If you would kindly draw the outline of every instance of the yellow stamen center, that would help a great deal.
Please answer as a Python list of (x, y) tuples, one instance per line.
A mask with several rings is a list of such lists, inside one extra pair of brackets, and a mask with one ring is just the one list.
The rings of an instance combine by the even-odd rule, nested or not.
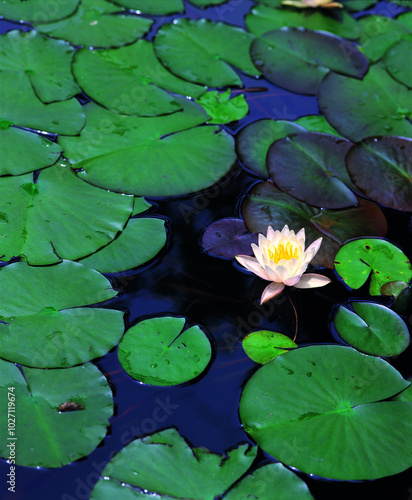
[(287, 244), (280, 243), (275, 247), (268, 249), (268, 253), (270, 260), (274, 261), (277, 265), (281, 259), (289, 260), (293, 258), (298, 258), (299, 255), (298, 248), (293, 246), (290, 242), (285, 243)]

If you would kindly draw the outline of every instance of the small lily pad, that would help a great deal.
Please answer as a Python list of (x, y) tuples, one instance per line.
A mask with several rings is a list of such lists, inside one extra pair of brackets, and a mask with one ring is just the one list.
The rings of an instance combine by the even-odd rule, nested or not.
[(27, 1), (15, 0), (0, 0), (0, 14), (1, 16), (11, 20), (17, 20), (29, 22), (39, 22), (46, 23), (62, 19), (69, 16), (75, 12), (79, 4), (80, 0), (66, 0), (63, 2), (53, 2), (53, 7), (43, 0), (31, 0)]
[(384, 305), (369, 302), (359, 301), (351, 301), (350, 306), (353, 310), (343, 306), (339, 306), (333, 320), (333, 324), (338, 334), (344, 342), (363, 352), (377, 356), (392, 357), (400, 354), (409, 346), (410, 338), (408, 327), (399, 315)]
[(238, 95), (230, 99), (231, 93), (230, 89), (221, 93), (217, 91), (208, 91), (195, 101), (207, 112), (207, 114), (212, 118), (208, 120), (208, 124), (224, 124), (239, 120), (246, 116), (249, 110), (248, 104), (245, 99), (244, 94)]
[(288, 351), (289, 349), (298, 347), (294, 341), (288, 337), (280, 333), (266, 330), (252, 332), (243, 339), (242, 344), (244, 350), (248, 356), (250, 358), (254, 361), (261, 364), (265, 364), (274, 359), (278, 356)]
[(166, 316), (141, 321), (127, 331), (119, 344), (118, 353), (120, 362), (128, 374), (139, 381), (152, 385), (166, 386), (182, 384), (196, 377), (204, 371), (210, 361), (212, 352), (210, 341), (204, 332), (196, 325), (184, 329), (185, 323), (184, 318)]
[(306, 115), (294, 120), (293, 124), (294, 123), (302, 127), (311, 132), (317, 132), (336, 136), (341, 137), (341, 135), (329, 124), (324, 116), (320, 115)]

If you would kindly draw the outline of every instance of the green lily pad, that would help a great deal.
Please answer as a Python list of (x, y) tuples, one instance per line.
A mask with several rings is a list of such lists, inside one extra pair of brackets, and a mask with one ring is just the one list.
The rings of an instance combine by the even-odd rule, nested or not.
[(0, 77), (2, 84), (2, 91), (0, 95), (0, 114), (2, 125), (0, 128), (4, 129), (11, 125), (39, 130), (57, 134), (75, 135), (79, 133), (83, 127), (85, 122), (85, 116), (82, 108), (79, 102), (74, 98), (61, 102), (56, 102), (48, 104), (42, 103), (35, 94), (31, 85), (25, 74), (19, 72), (13, 73), (6, 71), (0, 71)]
[[(91, 494), (90, 500), (103, 499), (108, 478), (122, 484), (123, 487), (133, 486), (145, 491), (169, 496), (174, 498), (191, 499), (199, 498), (199, 485), (201, 485), (201, 497), (205, 500), (212, 500), (221, 494), (247, 471), (256, 456), (257, 448), (246, 444), (241, 444), (222, 455), (214, 453), (204, 448), (193, 448), (173, 427), (143, 438), (134, 440), (113, 457), (102, 473), (102, 478), (97, 483)], [(185, 470), (185, 477), (182, 481), (181, 471)]]
[(341, 136), (327, 121), (324, 116), (320, 115), (306, 115), (294, 120), (293, 124), (294, 123), (302, 127), (311, 132), (317, 132), (336, 136), (341, 137)]
[(246, 354), (254, 361), (261, 364), (265, 364), (274, 359), (278, 356), (288, 351), (289, 349), (298, 347), (294, 341), (288, 337), (280, 333), (266, 330), (256, 331), (249, 334), (243, 339), (242, 346)]
[(391, 357), (399, 355), (408, 347), (410, 340), (409, 330), (407, 326), (400, 316), (386, 306), (380, 304), (361, 301), (351, 301), (350, 305), (353, 311), (348, 308), (343, 306), (339, 306), (333, 320), (333, 324), (340, 338), (348, 344), (357, 349), (363, 352), (377, 356)]
[(152, 20), (134, 15), (126, 15), (122, 13), (120, 8), (112, 3), (104, 0), (87, 0), (87, 2), (81, 2), (78, 8), (71, 16), (56, 22), (41, 23), (34, 23), (37, 30), (48, 35), (68, 41), (74, 45), (94, 47), (118, 47), (135, 41), (143, 36), (149, 29), (153, 22)]
[(152, 385), (166, 386), (182, 384), (196, 377), (205, 370), (211, 359), (211, 344), (205, 333), (196, 325), (184, 329), (186, 319), (182, 318), (165, 316), (141, 321), (127, 331), (121, 341), (118, 348), (118, 354), (120, 362), (128, 374), (139, 381)]
[(0, 269), (0, 288), (3, 298), (0, 308), (0, 356), (5, 359), (28, 366), (42, 368), (68, 367), (85, 362), (105, 354), (118, 343), (124, 331), (123, 315), (121, 311), (93, 308), (86, 308), (82, 306), (104, 301), (116, 295), (107, 279), (95, 271), (70, 261), (64, 261), (56, 265), (43, 267), (32, 267), (23, 262), (15, 263)]
[(137, 218), (135, 219), (130, 219), (121, 234), (107, 245), (88, 257), (78, 260), (83, 265), (95, 269), (102, 273), (115, 273), (138, 267), (146, 263), (155, 257), (165, 245), (167, 238), (164, 220), (155, 218)]
[(246, 167), (264, 179), (269, 177), (266, 164), (266, 158), (269, 148), (273, 142), (290, 134), (295, 134), (305, 131), (302, 127), (291, 122), (279, 120), (262, 119), (251, 123), (242, 129), (236, 136), (236, 148), (239, 159)]
[(363, 80), (358, 80), (341, 75), (331, 73), (325, 77), (320, 86), (318, 95), (319, 105), (321, 110), (330, 124), (340, 133), (354, 142), (358, 142), (367, 137), (383, 135), (396, 135), (406, 137), (412, 137), (412, 125), (408, 118), (412, 112), (412, 92), (403, 85), (393, 80), (381, 64), (376, 64), (370, 67), (369, 71)]
[(28, 22), (41, 22), (45, 23), (55, 21), (70, 16), (77, 8), (80, 0), (66, 0), (63, 2), (53, 2), (53, 5), (42, 0), (31, 0), (27, 1), (15, 0), (0, 0), (0, 15), (8, 19), (15, 20), (20, 20)]
[(91, 103), (86, 106), (87, 124), (79, 138), (59, 137), (59, 142), (65, 150), (65, 156), (69, 158), (75, 168), (83, 169), (78, 175), (87, 182), (103, 188), (122, 193), (129, 193), (141, 196), (169, 196), (186, 194), (206, 188), (216, 183), (229, 171), (236, 159), (232, 136), (214, 126), (190, 128), (207, 120), (208, 116), (195, 105), (187, 101), (186, 112), (178, 112), (160, 117), (142, 118), (121, 115), (111, 112)]
[(351, 348), (333, 345), (316, 345), (297, 349), (286, 353), (260, 368), (247, 383), (243, 390), (240, 402), (240, 417), (245, 429), (263, 450), (284, 463), (304, 472), (333, 479), (346, 480), (362, 480), (379, 478), (401, 472), (412, 465), (412, 404), (406, 402), (382, 401), (396, 394), (410, 385), (393, 367), (380, 358), (364, 355)]
[(313, 132), (306, 132), (277, 140), (270, 147), (266, 158), (269, 175), (279, 188), (290, 194), (295, 198), (311, 205), (329, 209), (344, 208), (357, 205), (357, 199), (351, 189), (357, 189), (353, 185), (346, 170), (345, 155), (353, 144), (343, 139), (330, 135)]
[(152, 43), (145, 40), (140, 40), (135, 43), (118, 49), (100, 50), (80, 49), (74, 58), (73, 69), (76, 79), (84, 91), (95, 101), (109, 109), (122, 114), (132, 115), (153, 116), (175, 112), (183, 109), (180, 103), (169, 91), (186, 96), (199, 97), (206, 89), (200, 86), (189, 83), (173, 75), (162, 66), (154, 53)]
[(301, 28), (284, 28), (268, 32), (253, 41), (251, 48), (251, 56), (255, 65), (268, 80), (281, 87), (299, 93), (313, 95), (317, 93), (321, 80), (331, 71), (340, 73), (361, 79), (368, 69), (368, 62), (364, 55), (360, 53), (354, 45), (334, 35), (324, 32), (313, 31)]
[(7, 262), (13, 257), (20, 256), (31, 264), (40, 265), (48, 265), (64, 259), (75, 260), (94, 252), (114, 239), (118, 233), (122, 231), (133, 209), (133, 197), (121, 195), (98, 189), (78, 179), (71, 169), (63, 164), (57, 164), (41, 171), (34, 185), (32, 173), (21, 176), (5, 177), (0, 179), (0, 259)]
[(221, 93), (217, 91), (210, 91), (205, 93), (198, 99), (196, 101), (207, 113), (212, 118), (208, 120), (208, 124), (223, 124), (232, 122), (243, 118), (248, 114), (249, 108), (248, 104), (243, 93), (230, 99), (231, 93), (230, 88), (226, 91)]
[(368, 138), (353, 146), (346, 158), (347, 169), (354, 183), (365, 195), (383, 205), (397, 210), (412, 211), (412, 140), (400, 137), (387, 136), (376, 138)]
[(241, 86), (243, 82), (231, 66), (235, 66), (245, 73), (256, 77), (260, 74), (252, 63), (249, 53), (250, 43), (254, 40), (254, 36), (240, 28), (220, 22), (212, 22), (206, 19), (197, 20), (181, 18), (176, 20), (171, 24), (165, 24), (158, 30), (154, 43), (155, 52), (165, 67), (178, 76), (191, 82), (214, 87), (219, 87), (232, 85)]
[(326, 31), (339, 36), (351, 39), (356, 39), (359, 35), (359, 31), (356, 21), (346, 12), (341, 12), (337, 15), (332, 15), (319, 9), (307, 9), (304, 13), (297, 10), (290, 10), (285, 8), (277, 9), (271, 8), (265, 5), (258, 5), (253, 7), (250, 13), (245, 17), (246, 25), (249, 31), (258, 37), (267, 32), (285, 27), (301, 27), (314, 30)]
[(276, 497), (276, 500), (314, 500), (305, 482), (290, 470), (280, 463), (272, 463), (258, 468), (246, 476), (229, 491), (224, 497), (225, 500), (242, 500), (246, 499), (261, 500), (272, 500)]
[(219, 5), (226, 3), (229, 0), (189, 0), (189, 2), (196, 6), (203, 8), (210, 6)]
[(128, 9), (136, 10), (141, 12), (145, 14), (156, 15), (168, 15), (185, 11), (184, 10), (184, 5), (183, 0), (116, 0), (112, 0), (112, 3), (119, 5)]
[(24, 130), (13, 127), (2, 130), (0, 128), (0, 156), (2, 160), (0, 166), (0, 176), (5, 175), (18, 175), (44, 168), (55, 163), (59, 157), (62, 149), (59, 145), (37, 134)]
[(402, 40), (390, 47), (385, 54), (384, 59), (384, 64), (386, 69), (394, 79), (412, 89), (412, 70), (410, 65), (405, 64), (405, 60), (412, 51), (412, 35), (408, 40)]
[(360, 288), (367, 280), (371, 276), (369, 291), (371, 295), (381, 295), (381, 288), (385, 283), (393, 281), (403, 281), (408, 282), (412, 277), (412, 267), (410, 261), (400, 249), (388, 241), (377, 238), (361, 238), (346, 243), (340, 250), (336, 256), (335, 263), (335, 269), (344, 282), (351, 288), (356, 289)]
[[(86, 456), (94, 450), (105, 436), (109, 418), (113, 415), (113, 399), (110, 387), (106, 379), (96, 366), (89, 364), (66, 369), (44, 370), (23, 367), (22, 372), (13, 364), (0, 359), (0, 385), (3, 394), (9, 393), (15, 396), (16, 412), (16, 463), (23, 466), (57, 468)], [(7, 433), (3, 432), (0, 441), (0, 455), (5, 458), (9, 456), (11, 440), (7, 439)], [(2, 428), (6, 429), (7, 412), (3, 414), (1, 422)]]
[(47, 103), (69, 99), (80, 92), (71, 72), (71, 64), (75, 50), (62, 41), (49, 39), (34, 31), (22, 32), (15, 29), (5, 34), (0, 36), (0, 70), (9, 72), (13, 74), (21, 73), (28, 79), (37, 96), (42, 102)]

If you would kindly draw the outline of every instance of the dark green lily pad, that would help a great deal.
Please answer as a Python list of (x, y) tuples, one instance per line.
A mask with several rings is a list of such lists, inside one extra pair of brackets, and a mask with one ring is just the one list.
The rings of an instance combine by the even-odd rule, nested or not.
[(24, 130), (13, 127), (2, 130), (0, 128), (0, 156), (1, 160), (0, 169), (0, 176), (5, 175), (18, 175), (47, 167), (55, 163), (59, 157), (62, 149), (59, 145), (37, 134)]
[(142, 37), (149, 29), (153, 22), (152, 20), (134, 15), (126, 15), (120, 12), (122, 9), (110, 2), (103, 0), (87, 0), (87, 2), (81, 2), (78, 8), (71, 16), (56, 22), (41, 23), (35, 23), (36, 29), (41, 32), (54, 37), (69, 41), (72, 45), (77, 45), (93, 47), (118, 47), (132, 42)]
[(203, 8), (210, 6), (216, 5), (220, 5), (224, 3), (228, 2), (228, 0), (189, 0), (189, 2), (196, 6)]
[(5, 34), (0, 36), (0, 70), (16, 74), (22, 74), (28, 79), (38, 98), (44, 103), (67, 100), (80, 92), (71, 72), (71, 64), (74, 53), (74, 49), (62, 41), (49, 39), (34, 31), (22, 32), (15, 29)]
[(204, 371), (211, 359), (211, 344), (205, 333), (196, 325), (184, 329), (186, 319), (166, 316), (153, 318), (141, 321), (134, 326), (127, 330), (118, 347), (118, 354), (120, 362), (128, 374), (139, 381), (152, 385), (166, 386), (182, 384), (196, 377)]
[(31, 264), (46, 265), (58, 262), (62, 259), (76, 260), (94, 252), (114, 239), (118, 233), (122, 231), (133, 209), (133, 198), (95, 188), (77, 178), (70, 168), (63, 164), (57, 164), (41, 171), (34, 185), (32, 173), (21, 176), (5, 177), (0, 179), (0, 259), (7, 262), (13, 257), (20, 256)]
[(156, 15), (168, 15), (185, 11), (184, 10), (184, 5), (183, 0), (111, 0), (115, 4), (130, 9), (139, 11), (145, 14)]
[(266, 160), (270, 176), (279, 188), (291, 195), (295, 198), (314, 206), (331, 209), (346, 208), (357, 204), (357, 199), (351, 189), (355, 189), (348, 175), (345, 164), (345, 156), (352, 144), (346, 140), (330, 135), (312, 132), (307, 132), (280, 139), (274, 142), (269, 149)]
[(388, 136), (366, 139), (351, 148), (346, 158), (347, 169), (354, 183), (365, 195), (383, 205), (397, 210), (412, 211), (412, 140), (400, 137)]
[(388, 241), (383, 239), (376, 238), (361, 238), (346, 243), (340, 250), (336, 256), (335, 263), (335, 268), (342, 279), (350, 288), (357, 289), (361, 287), (367, 280), (371, 276), (369, 291), (371, 295), (381, 295), (381, 288), (385, 283), (393, 281), (403, 281), (408, 282), (412, 277), (412, 267), (410, 261), (400, 249)]
[(248, 356), (250, 358), (257, 363), (265, 364), (274, 359), (278, 356), (288, 351), (289, 349), (298, 347), (294, 341), (288, 337), (280, 333), (266, 330), (256, 331), (249, 334), (243, 339), (242, 344), (243, 349)]
[(320, 115), (306, 115), (294, 120), (293, 124), (294, 123), (306, 129), (311, 132), (317, 132), (336, 136), (341, 137), (341, 136), (327, 121), (324, 116)]
[(343, 480), (359, 480), (374, 479), (398, 473), (412, 466), (412, 404), (407, 402), (382, 401), (396, 394), (410, 385), (391, 365), (379, 358), (362, 354), (351, 348), (333, 345), (319, 345), (300, 348), (286, 353), (260, 368), (247, 383), (243, 390), (240, 402), (240, 417), (245, 429), (263, 450), (284, 463), (304, 472), (328, 478)]
[(155, 218), (138, 218), (134, 219), (130, 219), (121, 234), (110, 243), (93, 254), (78, 261), (83, 265), (95, 269), (102, 273), (116, 273), (137, 267), (146, 263), (152, 259), (159, 253), (166, 243), (167, 238), (164, 220)]
[(92, 103), (86, 105), (87, 123), (80, 138), (59, 137), (59, 142), (63, 147), (66, 155), (76, 168), (83, 169), (78, 175), (87, 182), (103, 188), (122, 193), (129, 193), (141, 196), (170, 196), (186, 194), (206, 188), (216, 183), (230, 170), (236, 159), (232, 136), (214, 126), (190, 128), (207, 120), (208, 116), (196, 105), (186, 101), (186, 111), (153, 118), (141, 118), (121, 115), (110, 112)]
[(236, 136), (236, 148), (239, 159), (246, 167), (264, 179), (269, 177), (266, 164), (266, 158), (269, 148), (273, 142), (290, 134), (294, 134), (304, 132), (304, 128), (288, 121), (263, 119), (251, 123), (242, 129)]
[(330, 71), (334, 71), (357, 78), (362, 78), (368, 68), (368, 62), (364, 55), (360, 53), (354, 45), (334, 35), (324, 32), (315, 31), (299, 28), (284, 28), (279, 30), (271, 31), (254, 40), (251, 46), (251, 56), (255, 65), (268, 80), (279, 86), (294, 92), (313, 95), (317, 93), (321, 81)]
[[(257, 454), (257, 447), (252, 447), (247, 444), (241, 444), (222, 455), (214, 453), (204, 448), (193, 448), (173, 427), (133, 441), (115, 455), (103, 471), (101, 479), (97, 482), (90, 499), (95, 500), (104, 498), (106, 478), (121, 483), (123, 487), (133, 486), (146, 491), (168, 496), (175, 498), (190, 499), (199, 498), (199, 484), (202, 490), (201, 495), (203, 499), (212, 499), (220, 495), (245, 473), (252, 463)], [(181, 471), (185, 470), (185, 480), (182, 481)]]
[(251, 11), (245, 18), (247, 28), (253, 34), (258, 37), (267, 32), (285, 27), (301, 27), (314, 30), (326, 31), (345, 38), (354, 39), (358, 38), (359, 32), (356, 21), (346, 12), (341, 12), (337, 15), (332, 15), (320, 9), (308, 9), (304, 12), (285, 8), (277, 9), (271, 8), (265, 5), (258, 5), (253, 7)]
[(6, 71), (0, 71), (0, 77), (2, 84), (2, 91), (0, 94), (0, 109), (1, 123), (0, 128), (4, 129), (11, 125), (14, 125), (57, 134), (75, 135), (79, 133), (83, 127), (85, 122), (85, 116), (82, 108), (79, 102), (74, 98), (61, 102), (45, 104), (38, 99), (26, 75), (22, 73), (13, 73)]
[(123, 315), (121, 311), (93, 308), (86, 308), (82, 306), (104, 301), (116, 295), (107, 279), (95, 271), (70, 261), (64, 261), (56, 265), (43, 267), (32, 267), (23, 262), (15, 263), (0, 269), (0, 292), (3, 298), (0, 308), (0, 356), (5, 359), (28, 366), (43, 368), (67, 367), (82, 363), (101, 356), (105, 354), (118, 343), (124, 331)]
[(325, 77), (320, 86), (318, 96), (320, 108), (330, 124), (343, 135), (354, 142), (358, 142), (367, 137), (382, 135), (396, 135), (406, 137), (412, 137), (412, 125), (408, 118), (412, 112), (412, 92), (403, 85), (393, 80), (380, 63), (370, 67), (369, 71), (363, 80), (358, 80), (341, 75), (331, 73)]
[(178, 76), (191, 82), (214, 87), (234, 85), (241, 86), (243, 82), (231, 66), (237, 67), (244, 73), (255, 76), (259, 75), (249, 56), (250, 44), (254, 40), (254, 36), (240, 28), (220, 22), (212, 22), (206, 19), (197, 20), (180, 18), (175, 20), (172, 24), (165, 24), (158, 30), (154, 43), (155, 52), (165, 67)]
[(63, 2), (53, 2), (53, 5), (42, 0), (31, 0), (27, 1), (15, 0), (0, 0), (0, 15), (8, 19), (15, 20), (22, 20), (28, 22), (40, 22), (45, 23), (55, 21), (71, 15), (77, 8), (80, 0), (66, 0)]
[(408, 40), (402, 40), (390, 47), (385, 54), (384, 59), (384, 64), (386, 69), (394, 79), (412, 89), (412, 70), (410, 65), (405, 63), (405, 58), (407, 58), (412, 51), (412, 33)]
[(122, 48), (105, 50), (95, 50), (81, 49), (76, 55), (73, 65), (74, 74), (79, 84), (86, 93), (95, 101), (109, 109), (123, 114), (134, 115), (153, 116), (170, 113), (182, 110), (181, 104), (169, 91), (186, 96), (199, 97), (206, 89), (200, 86), (189, 83), (173, 75), (162, 66), (154, 53), (152, 42), (140, 40), (135, 43)]
[(375, 303), (360, 301), (351, 301), (350, 305), (353, 311), (348, 308), (343, 306), (339, 306), (333, 320), (333, 324), (338, 334), (343, 341), (355, 348), (363, 352), (377, 356), (392, 357), (400, 354), (409, 346), (410, 338), (409, 332), (407, 326), (400, 316), (384, 305)]
[(231, 92), (229, 88), (227, 91), (221, 93), (217, 91), (210, 91), (205, 93), (198, 99), (196, 101), (207, 113), (212, 118), (208, 120), (208, 124), (226, 124), (243, 118), (248, 114), (249, 108), (248, 104), (243, 93), (232, 98), (230, 98)]

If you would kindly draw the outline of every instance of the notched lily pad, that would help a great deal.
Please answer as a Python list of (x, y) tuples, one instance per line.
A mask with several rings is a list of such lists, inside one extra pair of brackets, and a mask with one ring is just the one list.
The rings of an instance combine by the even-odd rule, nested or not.
[(264, 330), (260, 331), (256, 331), (251, 333), (244, 338), (242, 342), (242, 346), (246, 354), (254, 361), (261, 364), (265, 364), (291, 349), (299, 346), (291, 339), (283, 334), (276, 332)]

